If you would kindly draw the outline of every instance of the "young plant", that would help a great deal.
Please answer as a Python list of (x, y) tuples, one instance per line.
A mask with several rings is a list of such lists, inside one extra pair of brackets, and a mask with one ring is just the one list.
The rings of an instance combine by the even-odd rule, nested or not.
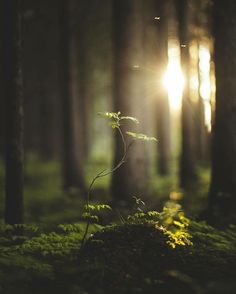
[(145, 203), (139, 198), (134, 197), (136, 205), (136, 210), (133, 214), (128, 216), (127, 221), (131, 224), (143, 224), (145, 223), (154, 225), (157, 229), (161, 231), (167, 238), (167, 243), (170, 247), (174, 249), (178, 246), (192, 245), (191, 239), (192, 237), (188, 231), (188, 227), (190, 222), (188, 218), (184, 214), (182, 210), (180, 205), (174, 202), (167, 202), (162, 211), (163, 212), (153, 211), (145, 211), (144, 206), (145, 208)]
[(85, 210), (82, 216), (86, 221), (86, 225), (84, 234), (82, 238), (81, 244), (81, 248), (83, 247), (88, 234), (90, 223), (94, 221), (98, 221), (98, 216), (91, 213), (98, 210), (107, 209), (111, 210), (111, 207), (108, 205), (91, 205), (90, 201), (91, 199), (91, 192), (95, 182), (100, 178), (108, 175), (114, 172), (122, 166), (126, 161), (127, 154), (129, 149), (134, 141), (135, 140), (154, 141), (158, 140), (154, 137), (150, 137), (144, 134), (140, 133), (136, 133), (128, 131), (125, 133), (129, 136), (133, 138), (133, 139), (128, 145), (126, 141), (124, 134), (122, 130), (122, 124), (127, 121), (131, 121), (136, 124), (140, 124), (137, 118), (130, 116), (122, 116), (120, 112), (103, 112), (98, 114), (104, 118), (108, 119), (108, 123), (112, 128), (117, 130), (121, 138), (123, 145), (123, 154), (119, 162), (113, 168), (109, 170), (105, 169), (98, 173), (92, 180), (90, 184), (88, 189)]

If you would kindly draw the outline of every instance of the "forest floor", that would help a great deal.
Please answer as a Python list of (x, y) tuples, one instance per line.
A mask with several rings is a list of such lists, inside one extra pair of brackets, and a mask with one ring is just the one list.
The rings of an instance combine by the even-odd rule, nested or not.
[(176, 244), (175, 248), (168, 243), (169, 237), (153, 224), (144, 223), (134, 224), (127, 223), (122, 225), (107, 227), (103, 229), (92, 226), (90, 233), (90, 238), (80, 250), (81, 232), (82, 227), (77, 224), (61, 225), (47, 232), (35, 227), (24, 226), (24, 234), (19, 235), (10, 228), (1, 231), (0, 244), (0, 293), (4, 294), (61, 293), (75, 294), (130, 293), (191, 293), (214, 294), (219, 293), (234, 294), (236, 289), (236, 228), (232, 226), (226, 230), (222, 231), (217, 230), (203, 223), (191, 221), (189, 227), (189, 234), (192, 244)]
[[(206, 197), (208, 173), (203, 173), (201, 186), (187, 193), (196, 197), (184, 197), (182, 192), (175, 189), (175, 183), (170, 179), (162, 179), (157, 190), (154, 183), (151, 187), (159, 200), (162, 195), (161, 204), (166, 204), (166, 209), (161, 210), (161, 206), (157, 201), (146, 204), (145, 208), (136, 207), (132, 212), (122, 211), (114, 219), (109, 212), (101, 216), (102, 223), (90, 225), (88, 241), (81, 248), (81, 242), (85, 227), (84, 221), (79, 217), (82, 213), (84, 202), (83, 197), (78, 197), (78, 190), (72, 190), (65, 196), (60, 190), (58, 165), (50, 163), (46, 165), (40, 165), (36, 159), (27, 167), (26, 184), (26, 225), (15, 227), (5, 225), (0, 222), (0, 294), (37, 294), (41, 293), (94, 294), (163, 293), (230, 294), (236, 293), (236, 229), (235, 225), (230, 225), (222, 230), (214, 228), (204, 222), (196, 221), (195, 215), (203, 208)], [(109, 196), (105, 189), (110, 179), (106, 179), (95, 187), (94, 196), (102, 203), (109, 201)], [(169, 200), (170, 191), (174, 191), (171, 196), (177, 199), (164, 203)], [(180, 205), (179, 201), (188, 213), (186, 218)], [(0, 215), (4, 214), (1, 206)]]

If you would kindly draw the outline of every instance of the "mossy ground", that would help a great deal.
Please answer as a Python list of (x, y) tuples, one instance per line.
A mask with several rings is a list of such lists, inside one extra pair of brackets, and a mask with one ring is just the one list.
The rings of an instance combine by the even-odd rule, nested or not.
[[(58, 164), (50, 163), (41, 165), (36, 157), (29, 163), (27, 171), (26, 186), (26, 219), (27, 223), (35, 222), (37, 226), (23, 228), (23, 234), (3, 226), (0, 232), (0, 294), (53, 294), (98, 294), (115, 293), (119, 294), (142, 293), (168, 293), (230, 294), (236, 293), (236, 228), (232, 226), (222, 230), (218, 230), (202, 222), (190, 221), (189, 231), (192, 236), (193, 246), (178, 246), (174, 249), (167, 244), (167, 237), (153, 226), (145, 224), (122, 224), (104, 228), (97, 226), (91, 227), (90, 233), (94, 235), (86, 244), (81, 252), (80, 243), (84, 228), (81, 218), (84, 202), (83, 196), (77, 190), (73, 190), (66, 194), (62, 192), (60, 185), (60, 172)], [(207, 182), (204, 186), (199, 184), (200, 188), (183, 195), (182, 204), (191, 215), (198, 214), (202, 207), (199, 203), (203, 203), (206, 198)], [(174, 183), (170, 188), (170, 180), (165, 179), (161, 182), (155, 181), (156, 186), (152, 184), (151, 190), (154, 197), (146, 205), (148, 209), (158, 208), (157, 198), (163, 197), (162, 202), (167, 201), (171, 191), (179, 193)], [(98, 182), (92, 197), (100, 203), (107, 203), (109, 196), (104, 187), (108, 186), (108, 181)], [(103, 218), (104, 223), (113, 219), (110, 215)], [(94, 171), (88, 169), (90, 179)], [(0, 168), (0, 182), (3, 182), (2, 173)], [(0, 213), (3, 217), (3, 206), (0, 206)], [(67, 223), (67, 225), (57, 227), (61, 223)], [(122, 211), (124, 218), (127, 212)], [(3, 194), (0, 200), (3, 204)]]
[(236, 273), (236, 234), (234, 226), (221, 232), (203, 223), (192, 221), (189, 228), (192, 237), (193, 245), (189, 246), (178, 246), (174, 249), (167, 244), (167, 237), (153, 225), (147, 224), (126, 224), (113, 226), (102, 229), (94, 227), (90, 233), (94, 234), (80, 251), (81, 232), (83, 228), (79, 225), (68, 225), (56, 227), (53, 232), (45, 232), (41, 229), (37, 232), (25, 233), (22, 237), (3, 233), (2, 230), (0, 261), (0, 285), (1, 293), (7, 294), (56, 293), (81, 294), (124, 293), (202, 293), (206, 294), (215, 293), (235, 293), (236, 287), (235, 279)]
[[(235, 293), (236, 287), (234, 280), (236, 273), (236, 233), (231, 229), (226, 232), (218, 231), (203, 223), (191, 222), (190, 231), (193, 237), (193, 246), (178, 246), (174, 249), (167, 244), (165, 236), (153, 226), (147, 225), (125, 225), (112, 228), (97, 234), (87, 243), (82, 258), (83, 264), (87, 264), (87, 272), (83, 271), (80, 276), (81, 282), (89, 293), (199, 293)], [(90, 276), (90, 269), (93, 274)]]

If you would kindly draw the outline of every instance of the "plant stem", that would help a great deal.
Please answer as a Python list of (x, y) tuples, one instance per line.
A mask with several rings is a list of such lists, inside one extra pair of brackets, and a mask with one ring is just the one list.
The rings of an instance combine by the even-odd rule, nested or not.
[[(123, 145), (123, 155), (121, 159), (114, 168), (106, 172), (106, 169), (98, 173), (92, 180), (89, 186), (87, 194), (87, 198), (86, 202), (88, 213), (90, 213), (90, 209), (89, 205), (90, 203), (91, 193), (93, 186), (97, 179), (104, 177), (114, 172), (118, 169), (125, 163), (127, 154), (128, 151), (133, 142), (133, 141), (130, 142), (128, 146), (127, 145), (121, 128), (119, 127), (117, 127), (119, 133), (121, 137)], [(89, 229), (90, 224), (90, 220), (88, 218), (86, 225), (86, 226), (82, 240), (80, 249), (82, 249), (86, 240)]]

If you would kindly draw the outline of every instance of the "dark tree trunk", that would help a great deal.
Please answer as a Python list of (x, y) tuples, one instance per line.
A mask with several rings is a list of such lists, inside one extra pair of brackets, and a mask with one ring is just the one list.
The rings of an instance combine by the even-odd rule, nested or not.
[[(121, 111), (123, 115), (129, 115), (137, 117), (140, 121), (141, 127), (146, 114), (145, 111), (146, 108), (144, 96), (144, 88), (143, 81), (144, 77), (143, 68), (143, 0), (114, 0), (114, 24), (114, 89), (115, 111)], [(148, 177), (146, 149), (147, 147), (144, 142), (136, 142), (130, 151), (126, 162), (118, 171), (113, 174), (112, 181), (112, 191), (115, 202), (121, 202), (128, 203), (132, 200), (132, 196), (145, 197)], [(114, 160), (115, 164), (121, 159), (123, 150), (120, 137), (116, 136), (115, 145), (115, 156)], [(132, 124), (123, 128), (124, 133), (128, 130), (132, 129)]]
[[(200, 60), (199, 55), (195, 57), (196, 66), (198, 73), (198, 79), (199, 83), (198, 92), (198, 98), (196, 112), (197, 112), (196, 117), (196, 151), (197, 159), (200, 164), (205, 165), (209, 163), (210, 147), (210, 142), (209, 137), (210, 139), (210, 133), (206, 125), (205, 116), (205, 105), (204, 100), (207, 97), (202, 97), (200, 93), (201, 79), (200, 67), (199, 64)], [(208, 46), (210, 51), (211, 43), (211, 29), (212, 31), (211, 24), (211, 13), (210, 6), (211, 8), (210, 0), (201, 0), (197, 1), (195, 0), (196, 11), (195, 15), (196, 27), (195, 32), (196, 30), (196, 42), (198, 42), (198, 54), (200, 49), (200, 45), (204, 45)], [(209, 72), (209, 77), (211, 74)]]
[(64, 188), (67, 189), (71, 187), (77, 187), (83, 190), (85, 189), (84, 179), (83, 178), (81, 157), (79, 155), (80, 146), (79, 137), (81, 125), (78, 122), (78, 92), (77, 85), (78, 81), (77, 62), (76, 37), (74, 34), (76, 30), (73, 26), (73, 19), (71, 19), (73, 5), (73, 1), (60, 0), (61, 31), (61, 45), (62, 55), (61, 60), (62, 64), (61, 73), (61, 79), (63, 107), (62, 111), (63, 113), (63, 168)]
[(158, 150), (158, 170), (161, 176), (167, 176), (170, 172), (171, 150), (171, 137), (170, 114), (170, 108), (167, 90), (165, 89), (162, 81), (163, 79), (164, 69), (166, 69), (168, 64), (168, 46), (169, 38), (172, 33), (172, 26), (175, 16), (172, 0), (163, 0), (156, 2), (160, 7), (160, 12), (158, 16), (160, 17), (160, 26), (159, 53), (157, 53), (159, 58), (159, 78), (161, 83), (158, 89), (157, 106), (157, 124)]
[(196, 159), (194, 131), (195, 108), (190, 96), (190, 55), (189, 48), (191, 37), (191, 30), (193, 22), (192, 18), (193, 18), (192, 12), (193, 6), (193, 0), (178, 0), (180, 14), (179, 15), (180, 25), (180, 29), (181, 57), (182, 69), (185, 76), (186, 82), (183, 93), (182, 104), (182, 114), (181, 118), (182, 126), (181, 130), (182, 130), (181, 156), (180, 161), (180, 185), (182, 188), (186, 188), (193, 184), (197, 180), (196, 165)]
[(216, 105), (215, 122), (213, 126), (212, 168), (212, 175), (210, 191), (209, 207), (213, 214), (228, 217), (235, 213), (236, 209), (236, 87), (235, 83), (236, 69), (236, 2), (233, 0), (224, 1), (214, 0), (214, 24), (215, 46), (215, 62), (216, 84)]
[[(143, 1), (143, 19), (144, 35), (143, 39), (144, 51), (144, 72), (145, 94), (145, 99), (147, 102), (146, 114), (145, 121), (145, 127), (149, 133), (156, 134), (159, 141), (158, 145), (164, 142), (160, 139), (161, 125), (158, 123), (161, 122), (161, 107), (160, 102), (163, 92), (163, 85), (162, 81), (163, 77), (163, 73), (166, 65), (167, 53), (165, 54), (165, 58), (163, 61), (162, 40), (161, 30), (162, 26), (162, 8), (161, 10), (163, 0), (151, 0), (147, 1)], [(157, 153), (158, 148), (158, 168), (161, 164), (160, 162), (163, 158), (162, 154), (156, 144), (147, 144), (148, 160), (151, 164), (151, 160)], [(168, 100), (166, 91), (164, 94), (164, 98)], [(158, 132), (156, 131), (158, 126)]]
[(60, 128), (61, 117), (59, 120), (60, 98), (60, 92), (58, 80), (58, 62), (60, 59), (59, 53), (60, 47), (58, 43), (60, 31), (58, 27), (58, 14), (56, 8), (58, 0), (53, 0), (49, 1), (45, 0), (38, 1), (24, 0), (23, 3), (23, 57), (24, 79), (24, 98), (25, 102), (24, 109), (25, 138), (24, 142), (25, 148), (25, 152), (38, 152), (43, 160), (48, 160), (58, 158), (60, 149)]
[[(5, 114), (6, 116), (5, 109), (5, 104), (3, 92), (3, 84), (4, 86), (3, 79), (4, 75), (3, 70), (4, 70), (2, 66), (0, 68), (0, 106), (1, 104), (0, 111), (0, 160), (4, 159), (4, 153), (5, 145), (4, 147), (5, 141), (4, 131), (5, 129)], [(3, 26), (1, 26), (0, 31), (0, 56), (3, 56), (3, 51), (2, 53), (3, 45)], [(0, 13), (1, 17), (3, 15), (2, 13), (3, 5), (0, 5)]]
[(80, 135), (82, 140), (81, 149), (81, 162), (84, 162), (87, 158), (89, 153), (90, 143), (90, 123), (91, 119), (90, 115), (91, 105), (91, 100), (89, 88), (89, 53), (88, 43), (86, 34), (88, 33), (88, 21), (86, 13), (89, 8), (88, 5), (92, 5), (86, 1), (77, 1), (78, 15), (78, 20), (76, 25), (78, 29), (77, 30), (77, 37), (78, 59), (78, 88), (79, 106), (80, 112), (79, 110), (80, 121), (82, 126)]
[(6, 185), (5, 189), (6, 194), (5, 203), (5, 221), (9, 224), (18, 224), (23, 222), (23, 148), (22, 144), (23, 138), (23, 110), (22, 79), (21, 56), (21, 0), (11, 0), (13, 1), (3, 0), (3, 27), (4, 31), (3, 42), (3, 53), (4, 91), (6, 110), (6, 149), (5, 153), (6, 161)]

